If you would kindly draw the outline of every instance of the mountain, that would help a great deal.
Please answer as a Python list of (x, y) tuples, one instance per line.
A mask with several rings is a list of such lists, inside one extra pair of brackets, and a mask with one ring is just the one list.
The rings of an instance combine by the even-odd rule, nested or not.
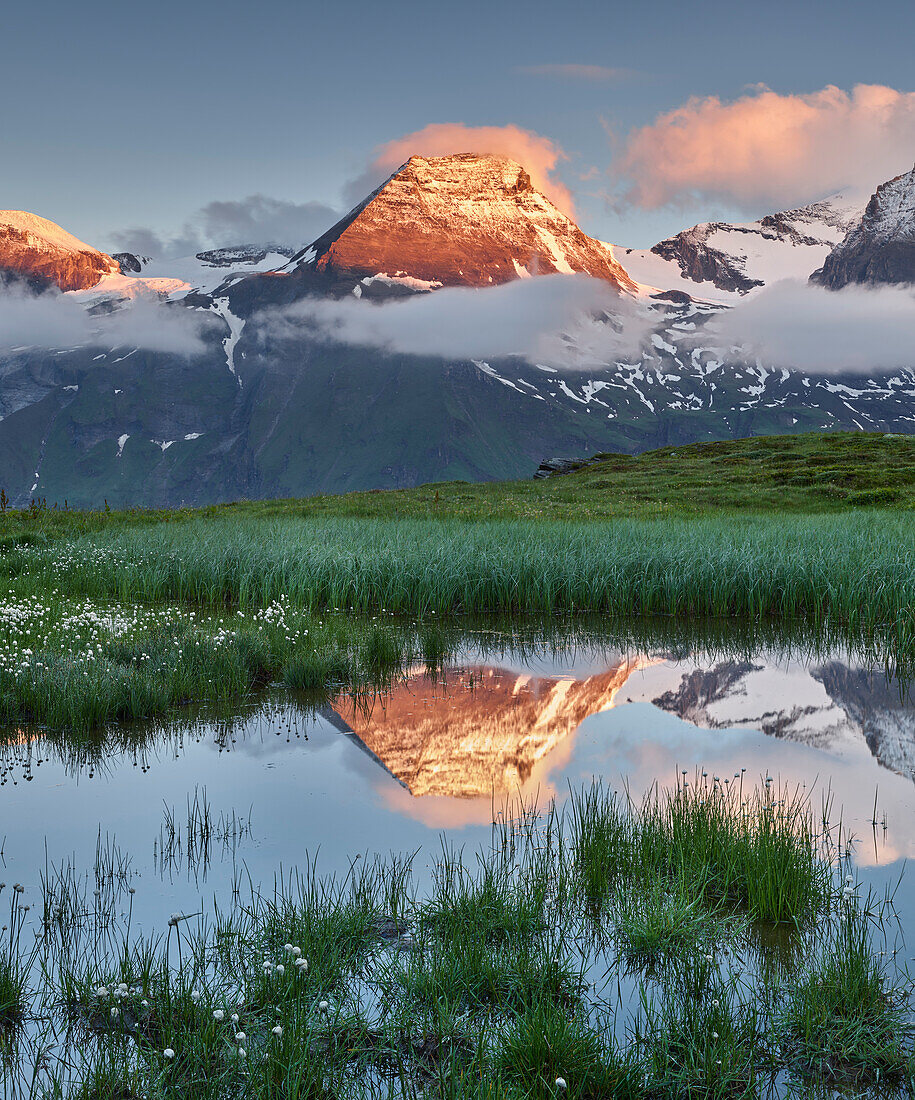
[[(406, 487), (434, 480), (483, 481), (531, 476), (545, 457), (581, 457), (599, 451), (633, 453), (665, 445), (836, 428), (911, 433), (915, 422), (915, 369), (864, 371), (841, 375), (771, 368), (722, 343), (715, 323), (739, 294), (685, 278), (678, 262), (650, 254), (671, 279), (624, 272), (611, 247), (588, 237), (532, 187), (526, 171), (505, 158), (462, 155), (412, 159), (336, 226), (298, 253), (284, 246), (239, 246), (163, 263), (120, 253), (118, 270), (65, 297), (85, 305), (98, 329), (51, 349), (35, 344), (0, 347), (0, 483), (17, 507), (36, 496), (74, 506), (195, 506), (239, 498), (290, 497), (361, 489)], [(566, 268), (600, 277), (612, 289), (605, 309), (582, 313), (556, 334), (554, 359), (401, 354), (380, 342), (358, 345), (307, 321), (311, 307), (333, 298), (337, 313), (367, 318), (388, 299), (440, 293), (448, 286), (484, 286)], [(706, 247), (717, 247), (725, 233), (735, 264), (737, 240), (772, 248), (765, 277), (777, 269), (773, 257), (786, 257), (807, 276), (851, 214), (837, 199), (752, 223), (706, 234)], [(104, 328), (108, 312), (129, 322), (131, 299), (147, 293), (169, 299), (161, 308), (180, 320), (206, 320), (201, 347), (163, 352), (129, 341), (130, 324)], [(643, 334), (625, 354), (609, 349), (625, 315), (634, 315)], [(743, 249), (743, 273), (763, 276)]]
[(642, 283), (665, 289), (680, 289), (696, 295), (726, 299), (745, 295), (772, 282), (786, 278), (807, 280), (858, 221), (864, 208), (865, 197), (850, 192), (838, 194), (803, 207), (771, 214), (751, 223), (710, 222), (696, 225), (654, 245), (650, 250), (616, 249), (618, 256), (632, 277)]
[(110, 256), (86, 244), (51, 221), (23, 211), (0, 210), (0, 278), (7, 274), (37, 290), (54, 285), (64, 291), (82, 290), (95, 286), (103, 276), (119, 272), (118, 263)]
[(443, 286), (488, 286), (535, 275), (553, 273), (584, 273), (631, 291), (636, 286), (614, 256), (611, 248), (585, 235), (578, 226), (532, 185), (531, 178), (522, 166), (502, 156), (466, 154), (430, 158), (414, 156), (325, 234), (294, 256), (287, 272), (306, 267), (337, 276), (361, 278), (386, 277), (427, 289)]
[(831, 289), (839, 289), (850, 284), (874, 285), (915, 283), (915, 168), (880, 185), (870, 199), (860, 220), (826, 258), (823, 266), (812, 275), (811, 280)]

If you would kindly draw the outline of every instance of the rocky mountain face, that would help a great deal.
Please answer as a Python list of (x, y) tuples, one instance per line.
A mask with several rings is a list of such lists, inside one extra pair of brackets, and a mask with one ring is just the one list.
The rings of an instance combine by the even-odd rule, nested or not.
[(813, 274), (811, 280), (831, 289), (839, 289), (850, 284), (874, 285), (915, 283), (915, 168), (908, 172), (882, 184), (871, 197), (861, 219), (829, 255), (821, 268)]
[(488, 286), (535, 275), (553, 273), (584, 273), (632, 291), (635, 285), (607, 246), (587, 236), (532, 185), (530, 177), (522, 166), (504, 157), (460, 154), (441, 158), (412, 157), (377, 190), (315, 242), (295, 256), (288, 270), (306, 266), (329, 275), (362, 277), (385, 276), (427, 289), (443, 286)]
[(103, 276), (120, 272), (118, 263), (110, 256), (82, 242), (51, 221), (26, 212), (5, 210), (0, 212), (0, 278), (6, 273), (36, 289), (55, 286), (64, 291), (82, 290), (95, 286)]
[[(624, 257), (638, 279), (623, 272), (612, 247), (590, 239), (533, 188), (523, 168), (500, 157), (457, 156), (412, 159), (345, 219), (303, 251), (279, 245), (220, 249), (165, 263), (126, 254), (101, 259), (107, 273), (72, 297), (97, 314), (125, 308), (140, 291), (171, 299), (166, 309), (210, 321), (202, 353), (165, 353), (98, 335), (77, 346), (0, 348), (0, 483), (18, 507), (34, 497), (77, 506), (170, 506), (376, 488), (400, 488), (434, 480), (483, 480), (530, 477), (545, 458), (554, 465), (601, 451), (633, 453), (663, 445), (835, 428), (911, 433), (915, 417), (915, 369), (832, 375), (768, 367), (720, 344), (715, 321), (739, 293), (684, 277), (689, 252)], [(344, 299), (355, 310), (453, 285), (488, 286), (545, 272), (585, 272), (606, 281), (645, 324), (640, 344), (627, 353), (602, 351), (601, 337), (622, 325), (611, 306), (556, 335), (568, 366), (562, 369), (518, 356), (484, 359), (397, 353), (386, 347), (343, 343), (331, 329), (276, 324), (284, 308), (312, 299)], [(737, 242), (743, 242), (740, 277), (762, 282), (803, 263), (804, 279), (842, 233), (852, 207), (832, 199), (744, 226), (697, 227), (693, 244), (731, 257), (713, 278), (726, 284), (737, 268)], [(48, 231), (60, 255), (63, 230)]]
[(696, 225), (660, 242), (647, 251), (616, 250), (630, 274), (641, 282), (664, 288), (684, 289), (699, 296), (723, 292), (725, 296), (742, 296), (779, 279), (790, 278), (806, 280), (844, 238), (860, 217), (864, 204), (863, 196), (841, 194), (800, 208), (767, 215), (757, 221), (743, 224), (713, 222)]

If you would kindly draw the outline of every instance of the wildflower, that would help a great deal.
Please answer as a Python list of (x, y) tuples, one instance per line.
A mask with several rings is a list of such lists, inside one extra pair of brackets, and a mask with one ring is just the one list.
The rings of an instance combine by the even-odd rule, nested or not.
[(241, 1059), (246, 1059), (246, 1049), (239, 1047), (237, 1050), (238, 1057)]
[(304, 958), (297, 958), (295, 964), (298, 969), (302, 972), (307, 971), (308, 967), (308, 961)]
[(199, 991), (193, 990), (190, 995), (191, 999), (195, 1004), (199, 1002), (201, 995)]
[(278, 964), (275, 968), (277, 974), (282, 976), (285, 972), (285, 968), (283, 964)]
[(556, 1089), (557, 1088), (564, 1091), (567, 1087), (567, 1083), (565, 1079), (561, 1077), (558, 1077), (555, 1082)]
[(110, 1011), (110, 1015), (112, 1019), (116, 1019), (119, 1015), (119, 1009), (116, 1007), (112, 1007)]
[(226, 1015), (222, 1009), (217, 1009), (213, 1011), (213, 1018), (218, 1021), (222, 1021)]
[(236, 1042), (241, 1043), (246, 1040), (246, 1034), (243, 1032), (239, 1032), (235, 1034), (235, 1038)]
[(297, 959), (301, 957), (302, 953), (301, 948), (297, 947), (292, 947), (291, 954)]
[(326, 1000), (322, 1000), (318, 1005), (319, 1011), (326, 1014), (329, 1010), (329, 1004)]
[(165, 1048), (163, 1052), (163, 1056), (167, 1059), (173, 1059), (175, 1056), (175, 1051), (171, 1048)]
[(284, 946), (284, 950), (287, 954), (291, 954), (294, 952), (294, 948), (292, 944), (288, 943)]
[(282, 1026), (278, 1025), (272, 1029), (272, 1034), (278, 1038), (281, 1038), (283, 1034), (283, 1030)]
[(239, 1014), (237, 1013), (233, 1013), (230, 1018), (233, 1023), (238, 1023), (239, 1021)]

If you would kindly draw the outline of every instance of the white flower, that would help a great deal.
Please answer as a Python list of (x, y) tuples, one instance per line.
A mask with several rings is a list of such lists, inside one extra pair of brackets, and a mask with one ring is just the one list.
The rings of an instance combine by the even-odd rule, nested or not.
[(213, 1011), (213, 1018), (218, 1021), (222, 1021), (226, 1015), (222, 1009), (217, 1009)]
[(308, 961), (304, 958), (297, 958), (295, 964), (298, 969), (302, 972), (307, 971), (308, 967)]
[(283, 1032), (283, 1028), (279, 1024), (272, 1029), (272, 1034), (277, 1037), (281, 1039)]
[(239, 1047), (237, 1051), (238, 1057), (242, 1059), (246, 1058), (246, 1052), (244, 1048)]
[(293, 947), (291, 953), (297, 960), (302, 954), (301, 948), (297, 947)]
[(190, 995), (191, 999), (195, 1004), (199, 1002), (201, 995), (199, 991), (193, 990)]
[(230, 1018), (233, 1023), (238, 1023), (239, 1021), (239, 1017), (238, 1013), (233, 1013)]
[(323, 999), (318, 1005), (319, 1011), (326, 1014), (329, 1010), (329, 1002)]
[(555, 1082), (556, 1087), (561, 1090), (565, 1090), (567, 1087), (567, 1083), (565, 1079), (561, 1077), (558, 1077)]
[(285, 973), (285, 968), (283, 964), (278, 964), (275, 969), (277, 974), (282, 975)]
[(110, 1011), (110, 1015), (112, 1019), (116, 1019), (119, 1015), (119, 1009), (113, 1006)]
[(245, 1041), (247, 1035), (243, 1032), (239, 1032), (235, 1034), (235, 1040), (240, 1043)]
[(163, 1052), (163, 1056), (167, 1059), (173, 1059), (175, 1056), (175, 1051), (171, 1048), (165, 1048)]
[(287, 954), (291, 954), (294, 952), (294, 948), (292, 944), (288, 943), (284, 946), (284, 950)]

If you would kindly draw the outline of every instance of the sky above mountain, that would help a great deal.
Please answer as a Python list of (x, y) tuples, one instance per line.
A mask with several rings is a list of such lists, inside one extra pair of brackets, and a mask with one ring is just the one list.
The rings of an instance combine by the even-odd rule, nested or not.
[(646, 246), (696, 220), (745, 218), (809, 201), (848, 185), (870, 187), (915, 163), (915, 101), (910, 44), (915, 38), (915, 6), (906, 0), (748, 4), (709, 2), (692, 9), (664, 0), (648, 6), (584, 0), (556, 3), (381, 4), (358, 0), (346, 4), (163, 2), (153, 5), (16, 0), (4, 7), (1, 207), (35, 211), (99, 247), (181, 251), (257, 238), (305, 243), (413, 153), (502, 152), (524, 162), (546, 194), (575, 214), (586, 233), (622, 244)]

